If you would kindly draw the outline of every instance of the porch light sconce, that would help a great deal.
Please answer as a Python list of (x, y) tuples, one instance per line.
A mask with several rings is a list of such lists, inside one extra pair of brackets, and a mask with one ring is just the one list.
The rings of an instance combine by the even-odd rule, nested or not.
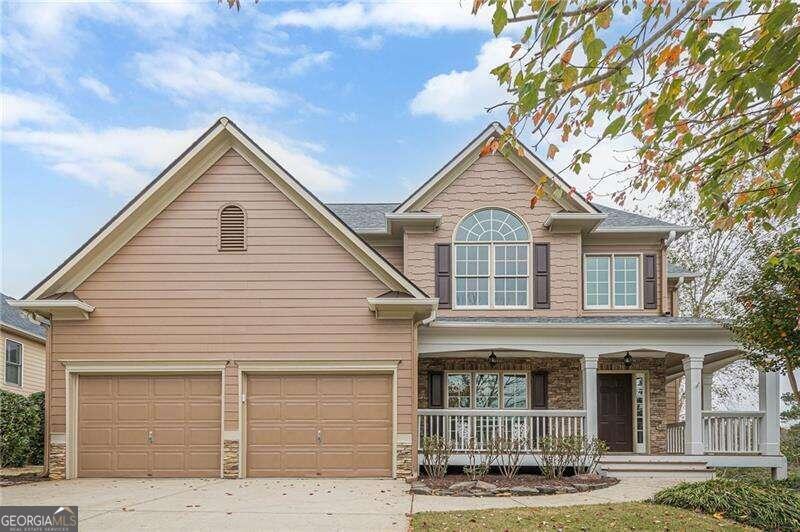
[(623, 360), (626, 369), (627, 369), (631, 367), (633, 359), (629, 352), (626, 352), (626, 354)]
[(492, 367), (495, 367), (497, 363), (497, 357), (492, 350), (488, 358), (489, 365)]

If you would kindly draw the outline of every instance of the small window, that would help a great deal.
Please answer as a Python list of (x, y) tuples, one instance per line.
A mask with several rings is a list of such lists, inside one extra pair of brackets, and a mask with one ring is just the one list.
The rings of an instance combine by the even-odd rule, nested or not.
[(640, 308), (640, 256), (636, 255), (587, 255), (584, 260), (584, 306), (588, 309), (633, 309)]
[(219, 219), (219, 251), (242, 251), (246, 250), (246, 218), (244, 210), (237, 205), (227, 205), (220, 210)]
[(452, 373), (447, 375), (447, 384), (448, 408), (471, 408), (471, 373)]
[(503, 408), (510, 409), (523, 409), (527, 407), (527, 399), (528, 395), (527, 378), (527, 374), (515, 374), (505, 373), (503, 376)]
[(5, 383), (14, 385), (22, 386), (22, 343), (7, 339), (5, 347), (6, 348), (5, 359)]

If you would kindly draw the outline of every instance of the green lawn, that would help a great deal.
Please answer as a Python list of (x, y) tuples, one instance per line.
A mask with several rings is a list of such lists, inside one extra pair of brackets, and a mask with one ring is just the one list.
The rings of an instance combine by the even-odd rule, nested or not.
[(415, 514), (412, 520), (412, 529), (417, 531), (432, 530), (442, 531), (483, 530), (508, 531), (515, 530), (610, 530), (690, 530), (694, 531), (755, 530), (724, 519), (666, 506), (644, 503), (622, 503), (548, 508), (518, 508), (474, 511), (430, 512)]

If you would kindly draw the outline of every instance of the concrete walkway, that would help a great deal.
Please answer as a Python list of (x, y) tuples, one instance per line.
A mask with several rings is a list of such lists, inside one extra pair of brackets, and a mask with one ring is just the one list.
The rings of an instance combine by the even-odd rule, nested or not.
[(644, 500), (657, 491), (679, 481), (668, 479), (627, 479), (612, 487), (592, 492), (560, 495), (509, 498), (477, 498), (412, 496), (408, 493), (409, 485), (399, 480), (341, 479), (253, 479), (233, 480), (211, 479), (81, 479), (66, 481), (33, 483), (0, 488), (0, 505), (78, 505), (81, 531), (146, 529), (151, 530), (341, 530), (406, 530), (411, 512), (546, 506), (560, 506)]

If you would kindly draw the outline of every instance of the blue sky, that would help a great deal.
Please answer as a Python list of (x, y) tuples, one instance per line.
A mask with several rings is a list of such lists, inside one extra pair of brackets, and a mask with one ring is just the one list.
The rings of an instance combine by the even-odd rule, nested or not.
[(482, 109), (502, 96), (488, 72), (507, 53), (509, 41), (492, 39), (485, 17), (475, 18), (455, 2), (338, 3), (334, 4), (264, 1), (255, 5), (245, 0), (239, 14), (213, 2), (70, 2), (2, 3), (2, 252), (2, 291), (18, 298), (80, 244), (220, 115), (231, 117), (325, 201), (401, 201), (491, 120)]

